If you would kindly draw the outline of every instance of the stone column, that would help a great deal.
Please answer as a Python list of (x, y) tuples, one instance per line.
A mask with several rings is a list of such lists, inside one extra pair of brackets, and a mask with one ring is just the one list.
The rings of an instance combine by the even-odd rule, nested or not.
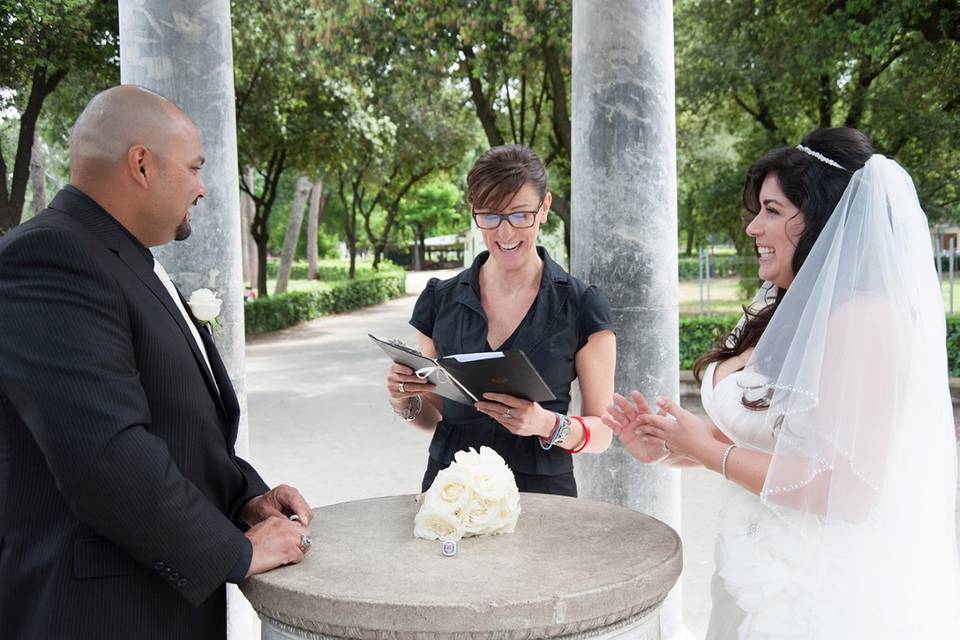
[[(672, 4), (667, 0), (573, 0), (572, 157), (572, 274), (603, 289), (610, 301), (617, 330), (618, 346), (616, 389), (622, 393), (636, 388), (649, 397), (659, 393), (677, 399), (679, 392), (678, 363), (678, 297), (675, 106)], [(680, 532), (680, 472), (657, 465), (641, 465), (616, 442), (603, 456), (577, 456), (577, 473), (581, 496), (624, 506), (655, 516)], [(661, 627), (664, 639), (689, 637), (681, 618), (679, 586), (665, 602)]]
[[(246, 456), (248, 448), (246, 413), (243, 298), (240, 235), (240, 215), (234, 96), (232, 41), (229, 0), (119, 0), (121, 83), (141, 85), (164, 96), (179, 105), (197, 124), (204, 144), (206, 161), (202, 172), (209, 193), (194, 210), (192, 235), (187, 241), (171, 243), (153, 251), (187, 298), (194, 289), (206, 287), (215, 291), (223, 301), (219, 327), (215, 332), (216, 341), (238, 396), (242, 412), (236, 449), (239, 455)], [(237, 589), (228, 590), (228, 624), (231, 638), (248, 637), (256, 621), (251, 610)]]

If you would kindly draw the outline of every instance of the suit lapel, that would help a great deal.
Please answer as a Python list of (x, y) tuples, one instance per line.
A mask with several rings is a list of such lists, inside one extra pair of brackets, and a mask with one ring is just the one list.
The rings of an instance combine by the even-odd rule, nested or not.
[[(202, 324), (195, 318), (189, 305), (177, 288), (178, 294), (191, 320), (197, 329), (210, 363), (209, 371), (216, 382), (213, 391), (219, 390), (216, 396), (227, 419), (229, 427), (228, 432), (229, 442), (233, 443), (239, 419), (239, 404), (231, 380), (208, 327)], [(207, 371), (206, 362), (201, 362), (203, 369)]]
[[(193, 336), (181, 312), (167, 290), (153, 270), (149, 268), (139, 256), (131, 253), (135, 248), (121, 248), (118, 253), (121, 260), (125, 263), (160, 302), (177, 325), (193, 354), (197, 365), (201, 370), (210, 392), (217, 400), (222, 411), (224, 409), (213, 377), (205, 361), (199, 346)], [(189, 307), (185, 305), (185, 308), (189, 311)]]
[(218, 398), (226, 416), (228, 426), (227, 441), (232, 448), (235, 441), (239, 424), (240, 410), (238, 399), (228, 372), (219, 354), (212, 336), (206, 327), (199, 327), (199, 333), (207, 351), (213, 373), (220, 391)]
[(199, 346), (190, 331), (182, 314), (170, 295), (154, 271), (148, 257), (141, 251), (121, 225), (93, 201), (80, 192), (70, 187), (60, 191), (48, 207), (65, 213), (75, 220), (90, 233), (106, 245), (136, 276), (162, 305), (179, 328), (204, 376), (209, 391), (216, 399), (223, 414), (229, 418), (211, 373), (205, 362)]

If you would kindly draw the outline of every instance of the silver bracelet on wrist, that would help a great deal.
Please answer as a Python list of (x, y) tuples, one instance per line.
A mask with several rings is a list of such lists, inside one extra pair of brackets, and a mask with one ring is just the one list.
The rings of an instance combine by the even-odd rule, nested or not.
[(723, 453), (721, 463), (721, 470), (722, 476), (725, 480), (729, 480), (728, 471), (728, 461), (729, 455), (734, 448), (738, 448), (736, 444), (731, 444), (727, 446)]
[(399, 411), (391, 405), (394, 413), (399, 417), (406, 422), (413, 422), (421, 412), (423, 407), (423, 402), (421, 396), (417, 395), (412, 397), (411, 400), (415, 401), (416, 407), (415, 409), (411, 408), (411, 402), (407, 402), (403, 410)]
[(557, 442), (565, 439), (569, 434), (571, 430), (571, 419), (567, 416), (555, 411), (556, 419), (555, 425), (553, 430), (548, 438), (539, 437), (539, 442), (542, 449), (546, 451), (553, 447)]

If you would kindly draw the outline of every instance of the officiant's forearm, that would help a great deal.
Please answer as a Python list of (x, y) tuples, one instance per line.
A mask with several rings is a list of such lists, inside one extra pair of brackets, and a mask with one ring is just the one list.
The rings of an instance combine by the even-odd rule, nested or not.
[[(590, 431), (590, 442), (579, 452), (586, 453), (602, 453), (608, 449), (612, 441), (612, 432), (602, 421), (600, 417), (594, 416), (579, 416), (586, 424)], [(568, 450), (577, 449), (583, 444), (585, 434), (583, 428), (576, 419), (571, 421), (571, 432), (569, 436), (558, 443), (563, 448)]]
[[(436, 426), (442, 419), (442, 415), (437, 405), (434, 394), (424, 394), (420, 396), (422, 403), (421, 409), (410, 423), (412, 425), (424, 431), (431, 432), (435, 430)], [(415, 403), (413, 399), (408, 399), (406, 403), (398, 407), (394, 404), (394, 410), (399, 412), (409, 407), (407, 403)], [(413, 404), (414, 409), (417, 404)]]

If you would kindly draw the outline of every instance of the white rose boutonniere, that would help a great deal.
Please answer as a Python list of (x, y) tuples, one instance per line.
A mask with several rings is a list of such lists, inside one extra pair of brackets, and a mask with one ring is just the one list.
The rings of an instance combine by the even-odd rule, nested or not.
[(414, 536), (425, 539), (458, 540), (464, 537), (514, 532), (520, 512), (519, 494), (513, 474), (502, 458), (489, 447), (481, 447), (480, 451), (471, 450), (458, 452), (453, 463), (439, 473), (431, 486), (423, 496), (420, 509), (415, 519)]
[(191, 295), (188, 302), (193, 316), (203, 325), (215, 324), (221, 310), (222, 302), (211, 289), (202, 288), (194, 291)]

